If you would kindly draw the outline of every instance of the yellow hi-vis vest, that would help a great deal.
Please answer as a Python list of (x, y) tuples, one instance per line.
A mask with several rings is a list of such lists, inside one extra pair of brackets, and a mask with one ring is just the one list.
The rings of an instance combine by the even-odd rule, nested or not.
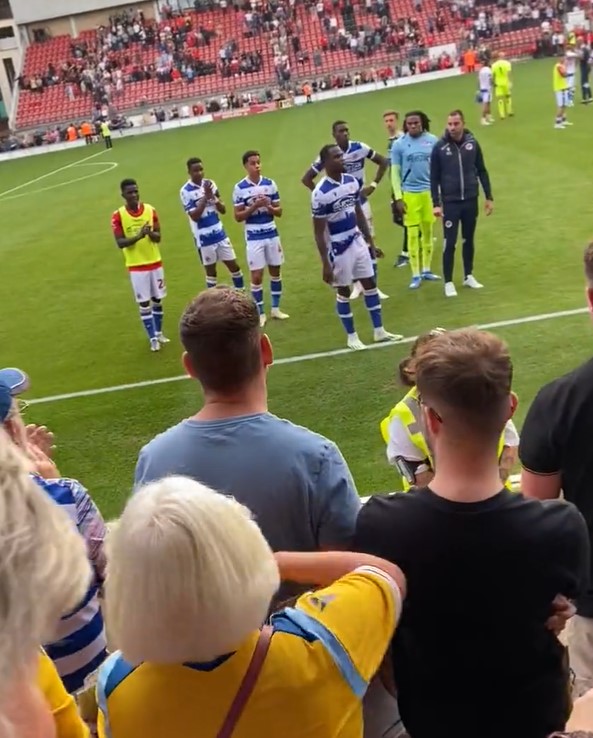
[[(389, 441), (389, 427), (393, 418), (397, 416), (405, 428), (411, 441), (419, 450), (422, 456), (427, 459), (430, 466), (434, 471), (434, 461), (424, 434), (417, 388), (414, 386), (392, 409), (388, 415), (380, 422), (380, 430), (384, 441), (387, 445)], [(504, 431), (499, 442), (498, 454), (500, 458), (504, 448)], [(402, 476), (404, 491), (409, 491), (410, 485)], [(510, 491), (511, 485), (508, 479), (505, 485)]]
[[(126, 267), (133, 270), (152, 265), (158, 265), (161, 261), (161, 255), (159, 246), (151, 241), (149, 237), (145, 236), (130, 247), (122, 249)], [(139, 215), (135, 215), (129, 212), (124, 205), (119, 210), (123, 231), (126, 238), (133, 238), (147, 222), (154, 227), (154, 208), (144, 203)]]

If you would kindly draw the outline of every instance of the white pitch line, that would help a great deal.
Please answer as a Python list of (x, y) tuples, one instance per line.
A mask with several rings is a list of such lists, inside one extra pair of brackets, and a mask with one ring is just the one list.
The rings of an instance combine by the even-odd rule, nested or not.
[[(172, 377), (153, 379), (101, 388), (85, 390), (28, 400), (29, 404), (43, 404), (65, 400), (94, 396), (176, 382), (188, 379), (188, 375), (179, 375)], [(586, 307), (549, 313), (545, 313), (513, 319), (493, 322), (476, 326), (485, 330), (508, 327), (585, 314), (589, 311)], [(333, 350), (289, 357), (281, 358), (274, 361), (274, 366), (297, 363), (356, 353), (348, 348)], [(397, 343), (384, 343), (369, 345), (366, 350), (371, 350), (398, 346), (414, 342), (418, 336), (410, 336)]]
[(4, 196), (18, 191), (38, 182), (43, 180), (56, 174), (100, 156), (105, 153), (106, 149), (104, 149), (89, 156), (53, 170), (13, 188), (0, 192), (0, 199)]
[(74, 169), (81, 167), (95, 167), (100, 166), (105, 168), (99, 171), (92, 171), (88, 174), (69, 180), (33, 190), (29, 190), (25, 192), (21, 192), (0, 198), (0, 205), (4, 203), (13, 201), (17, 199), (47, 192), (109, 173), (120, 165), (116, 162), (104, 162), (80, 163), (80, 162), (71, 168)]

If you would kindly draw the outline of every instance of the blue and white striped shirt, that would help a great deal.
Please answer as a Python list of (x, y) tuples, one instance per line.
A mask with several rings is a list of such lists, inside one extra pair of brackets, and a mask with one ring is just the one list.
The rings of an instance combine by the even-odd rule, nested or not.
[(329, 249), (334, 255), (338, 255), (346, 251), (360, 233), (357, 223), (356, 210), (356, 204), (360, 202), (360, 184), (354, 176), (347, 174), (343, 174), (339, 182), (326, 176), (318, 183), (312, 194), (312, 214), (314, 219), (322, 219), (326, 221), (329, 238)]
[[(359, 141), (350, 141), (347, 150), (343, 152), (343, 159), (345, 172), (356, 178), (362, 188), (364, 187), (365, 179), (365, 163), (367, 159), (372, 159), (375, 155), (375, 151), (366, 144)], [(318, 174), (322, 172), (324, 168), (323, 164), (318, 157), (311, 166), (311, 169)], [(361, 202), (367, 199), (361, 196)]]
[[(274, 207), (280, 204), (280, 197), (276, 183), (271, 179), (262, 176), (257, 184), (247, 178), (243, 179), (235, 185), (233, 193), (233, 202), (235, 206), (243, 206), (248, 207), (259, 197), (268, 197)], [(268, 212), (266, 208), (259, 208), (245, 220), (245, 235), (247, 243), (270, 239), (278, 237), (274, 216)]]
[(84, 688), (85, 679), (95, 672), (107, 656), (107, 647), (105, 629), (99, 601), (99, 590), (103, 582), (105, 565), (103, 546), (105, 527), (102, 516), (85, 488), (75, 480), (65, 478), (46, 480), (37, 475), (32, 475), (35, 482), (59, 505), (63, 508), (87, 543), (87, 549), (94, 573), (93, 579), (84, 599), (72, 612), (62, 617), (56, 630), (55, 640), (43, 646), (52, 660), (68, 692), (72, 693)]
[[(189, 217), (189, 213), (197, 207), (197, 202), (204, 197), (204, 185), (207, 180), (203, 180), (199, 186), (189, 180), (181, 189), (180, 196), (184, 210), (188, 215), (191, 229), (197, 248), (203, 247), (214, 246), (225, 240), (227, 236), (214, 203), (208, 202), (199, 220), (196, 222)], [(212, 192), (217, 196), (219, 195), (218, 189), (214, 181), (210, 180)]]

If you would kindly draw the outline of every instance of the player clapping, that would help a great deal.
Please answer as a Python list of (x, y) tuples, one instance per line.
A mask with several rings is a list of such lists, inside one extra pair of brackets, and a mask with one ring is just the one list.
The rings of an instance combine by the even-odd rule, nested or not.
[(180, 195), (182, 204), (189, 218), (190, 225), (198, 253), (206, 273), (206, 285), (209, 289), (217, 285), (217, 262), (223, 262), (229, 271), (235, 288), (240, 289), (244, 287), (243, 276), (232, 245), (218, 216), (226, 214), (226, 208), (221, 198), (215, 182), (204, 178), (204, 168), (201, 158), (190, 158), (187, 163), (189, 180), (181, 189)]
[(122, 251), (140, 313), (141, 320), (149, 338), (151, 351), (155, 352), (160, 350), (161, 345), (169, 342), (162, 332), (163, 316), (162, 300), (167, 295), (159, 245), (161, 241), (160, 223), (155, 209), (150, 204), (140, 202), (137, 182), (132, 179), (126, 179), (121, 182), (120, 188), (125, 204), (113, 213), (111, 221), (112, 230), (117, 244)]
[(282, 209), (279, 192), (275, 181), (261, 175), (261, 158), (259, 152), (250, 149), (241, 158), (248, 175), (235, 185), (233, 198), (236, 222), (244, 223), (248, 265), (251, 273), (251, 291), (260, 315), (260, 327), (264, 326), (267, 320), (264, 307), (263, 288), (263, 277), (265, 266), (269, 269), (271, 297), (271, 317), (282, 321), (290, 316), (279, 309), (282, 293), (281, 266), (284, 260), (283, 252), (275, 220), (282, 215)]

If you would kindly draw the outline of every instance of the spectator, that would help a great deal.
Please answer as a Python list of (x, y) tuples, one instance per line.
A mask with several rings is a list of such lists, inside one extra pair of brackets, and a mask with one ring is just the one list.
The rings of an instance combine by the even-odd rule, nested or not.
[(173, 474), (184, 474), (233, 496), (252, 511), (273, 550), (313, 551), (322, 548), (349, 548), (359, 507), (359, 499), (349, 470), (335, 443), (311, 431), (268, 413), (266, 375), (273, 361), (272, 348), (268, 337), (260, 332), (257, 308), (248, 295), (225, 286), (205, 291), (192, 301), (182, 316), (180, 330), (184, 353), (183, 360), (186, 371), (202, 385), (204, 405), (196, 414), (162, 433), (141, 450), (134, 481), (139, 485)]
[(47, 653), (54, 662), (67, 690), (72, 693), (82, 690), (86, 679), (94, 673), (106, 657), (106, 640), (98, 595), (103, 582), (105, 563), (103, 548), (105, 528), (101, 514), (84, 487), (76, 480), (61, 478), (49, 455), (52, 437), (49, 437), (49, 445), (44, 445), (48, 438), (45, 429), (39, 429), (34, 426), (25, 427), (16, 397), (29, 387), (28, 377), (18, 369), (2, 369), (0, 373), (0, 394), (5, 397), (4, 412), (0, 412), (0, 422), (8, 436), (19, 449), (28, 455), (33, 468), (32, 479), (47, 495), (55, 503), (64, 509), (87, 545), (87, 553), (93, 568), (93, 578), (85, 597), (80, 599), (75, 608), (57, 624), (55, 639), (46, 645)]
[(571, 503), (533, 501), (502, 488), (499, 475), (497, 447), (505, 424), (515, 409), (516, 401), (511, 392), (512, 364), (506, 345), (495, 336), (471, 328), (437, 335), (416, 353), (415, 372), (425, 423), (438, 461), (430, 486), (369, 501), (360, 512), (354, 546), (400, 564), (409, 583), (409, 595), (391, 653), (402, 720), (412, 738), (499, 738), (504, 735), (540, 738), (563, 728), (569, 713), (569, 676), (564, 649), (550, 626), (555, 604), (569, 610), (566, 598), (577, 596), (588, 579), (589, 557), (587, 531), (582, 517)]
[[(53, 503), (31, 479), (27, 471), (27, 461), (0, 428), (0, 539), (2, 566), (0, 570), (0, 594), (3, 605), (0, 609), (0, 678), (2, 686), (0, 712), (3, 734), (20, 738), (55, 738), (55, 726), (49, 709), (32, 677), (35, 673), (40, 643), (52, 635), (56, 622), (82, 598), (90, 578), (90, 567), (85, 554), (83, 541), (73, 528), (66, 514)], [(0, 416), (6, 416), (11, 406), (11, 397), (5, 387), (0, 393)]]
[[(99, 677), (100, 735), (107, 729), (111, 738), (148, 734), (156, 738), (189, 735), (230, 735), (234, 738), (324, 736), (343, 738), (362, 735), (361, 699), (372, 677), (379, 667), (397, 622), (405, 581), (398, 567), (371, 556), (349, 553), (273, 553), (246, 507), (188, 478), (170, 477), (141, 489), (128, 503), (109, 541), (109, 567), (106, 585), (106, 611), (114, 642), (122, 649), (105, 662)], [(270, 626), (260, 629), (281, 578), (303, 583), (312, 582), (325, 589), (302, 596), (293, 607), (273, 615)], [(246, 686), (245, 673), (254, 662), (258, 665), (233, 721), (229, 707)]]
[[(565, 499), (575, 504), (586, 519), (590, 538), (593, 534), (593, 498), (591, 494), (591, 481), (593, 477), (593, 457), (588, 449), (593, 429), (593, 360), (588, 360), (584, 365), (541, 388), (527, 414), (520, 446), (520, 458), (523, 466), (521, 485), (524, 494), (543, 500), (557, 498), (562, 490)], [(593, 688), (593, 587), (589, 587), (576, 601), (577, 615), (570, 621), (567, 635), (571, 668), (575, 674), (574, 691), (576, 698)], [(593, 242), (586, 249), (584, 259), (588, 307), (593, 310)]]

